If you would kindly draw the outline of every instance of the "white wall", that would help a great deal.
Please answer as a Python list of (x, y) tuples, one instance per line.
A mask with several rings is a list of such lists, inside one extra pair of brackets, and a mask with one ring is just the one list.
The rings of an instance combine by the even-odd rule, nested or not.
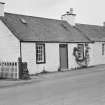
[(105, 53), (103, 56), (102, 53), (102, 42), (96, 42), (92, 44), (89, 44), (90, 49), (89, 50), (90, 59), (89, 62), (89, 66), (103, 64), (105, 64)]
[(74, 47), (77, 47), (77, 43), (69, 43), (68, 46), (68, 58), (69, 70), (79, 67), (79, 66), (76, 61), (75, 58), (74, 54), (73, 56), (73, 51)]
[(36, 52), (35, 47), (36, 49), (36, 44), (34, 43), (22, 43), (22, 57), (24, 62), (28, 62), (28, 67), (30, 75), (31, 74), (39, 73), (43, 71), (44, 68), (45, 70), (50, 72), (53, 71), (58, 71), (59, 63), (59, 44), (51, 43), (46, 43), (45, 45), (46, 63), (44, 64), (36, 64)]
[[(45, 49), (46, 63), (44, 64), (36, 64), (36, 52), (35, 47), (36, 49), (36, 44), (34, 43), (24, 43), (20, 44), (22, 45), (22, 54), (23, 62), (27, 62), (28, 63), (28, 67), (30, 74), (33, 74), (42, 72), (44, 68), (46, 71), (52, 72), (54, 71), (58, 71), (59, 65), (60, 67), (60, 63), (59, 48), (59, 43), (45, 43)], [(74, 47), (77, 47), (77, 43), (69, 43), (68, 46), (68, 66), (69, 70), (74, 69), (78, 67), (80, 66), (76, 63), (76, 62), (75, 58), (73, 54), (73, 51)]]
[[(44, 69), (51, 72), (52, 71), (58, 71), (58, 69), (60, 65), (59, 47), (59, 43), (46, 43), (45, 46), (46, 59), (46, 63), (44, 64), (36, 64), (36, 49), (35, 51), (36, 46), (35, 45), (37, 44), (33, 43), (22, 43), (22, 53), (23, 61), (28, 62), (28, 68), (30, 72), (30, 74), (33, 74), (41, 72)], [(103, 64), (105, 64), (105, 55), (102, 55), (102, 44), (101, 42), (97, 42), (93, 44), (89, 44), (90, 49), (89, 50), (90, 59), (89, 62), (89, 66)], [(73, 54), (73, 51), (74, 47), (77, 47), (77, 43), (69, 43), (68, 46), (68, 62), (69, 70), (79, 67), (79, 66), (76, 62), (75, 58)]]
[(4, 24), (1, 20), (0, 23), (0, 61), (17, 61), (18, 58), (20, 54), (20, 50), (19, 52), (20, 48), (19, 45), (20, 47), (19, 41), (9, 30)]
[(75, 24), (75, 15), (62, 15), (61, 19), (67, 21), (69, 24), (74, 26)]
[(47, 43), (46, 46), (46, 70), (49, 71), (58, 71), (59, 65), (60, 67), (60, 62), (59, 49), (59, 43)]

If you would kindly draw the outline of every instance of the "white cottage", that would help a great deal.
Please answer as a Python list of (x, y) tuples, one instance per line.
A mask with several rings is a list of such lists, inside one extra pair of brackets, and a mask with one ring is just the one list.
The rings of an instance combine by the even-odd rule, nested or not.
[(28, 69), (30, 74), (40, 73), (41, 72), (45, 70), (50, 72), (54, 71), (63, 70), (69, 70), (80, 67), (91, 65), (101, 64), (101, 62), (95, 63), (93, 60), (95, 56), (92, 49), (94, 49), (94, 45), (93, 40), (91, 41), (90, 37), (87, 36), (87, 32), (86, 34), (81, 28), (82, 25), (76, 25), (74, 20), (76, 15), (73, 12), (71, 8), (70, 12), (65, 13), (67, 14), (62, 15), (62, 20), (49, 19), (45, 18), (30, 16), (16, 14), (8, 13), (4, 13), (4, 3), (0, 3), (0, 31), (0, 60), (3, 61), (17, 61), (18, 57), (21, 57), (23, 62), (27, 62), (28, 64)]
[(89, 65), (87, 66), (92, 66), (96, 65), (105, 64), (105, 26), (90, 25), (86, 24), (76, 24), (76, 27), (84, 33), (87, 38), (93, 42), (94, 43), (90, 43), (89, 46), (90, 50), (89, 48), (89, 53), (90, 59), (89, 57), (90, 61), (89, 59)]

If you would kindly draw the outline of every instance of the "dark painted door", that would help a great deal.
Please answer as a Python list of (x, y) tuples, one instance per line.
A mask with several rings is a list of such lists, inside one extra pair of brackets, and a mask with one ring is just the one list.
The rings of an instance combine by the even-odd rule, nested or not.
[(68, 67), (68, 49), (67, 44), (61, 44), (59, 45), (60, 53), (60, 65), (61, 69), (67, 69)]

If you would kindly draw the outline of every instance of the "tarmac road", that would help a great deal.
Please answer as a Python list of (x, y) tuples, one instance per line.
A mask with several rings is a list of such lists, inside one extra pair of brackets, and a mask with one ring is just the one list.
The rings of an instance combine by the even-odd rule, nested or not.
[[(51, 79), (43, 81), (36, 83), (36, 82), (34, 83), (21, 86), (16, 86), (9, 88), (4, 88), (0, 89), (0, 105), (105, 105), (105, 72), (104, 70), (100, 70), (102, 71), (90, 73), (92, 72), (90, 72), (86, 74), (82, 73), (81, 75), (72, 76), (66, 75), (68, 76), (63, 78), (55, 79)], [(68, 73), (70, 73), (69, 71)]]

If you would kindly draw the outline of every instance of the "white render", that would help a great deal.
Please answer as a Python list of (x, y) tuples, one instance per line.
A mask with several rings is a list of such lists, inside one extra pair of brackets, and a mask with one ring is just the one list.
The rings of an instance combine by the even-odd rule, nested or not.
[(79, 66), (76, 61), (75, 58), (74, 54), (73, 56), (73, 51), (74, 47), (77, 47), (77, 43), (72, 43), (74, 44), (70, 43), (68, 45), (68, 62), (69, 70), (74, 69), (78, 67), (79, 67)]
[[(103, 42), (94, 42), (96, 43), (89, 44), (90, 49), (89, 50), (89, 55), (90, 57), (89, 62), (89, 66), (97, 65), (104, 64), (105, 64), (105, 53), (103, 56), (102, 53), (102, 43), (105, 43)], [(104, 48), (104, 50), (105, 50), (105, 49)]]
[(59, 49), (59, 43), (46, 43), (45, 46), (46, 50), (45, 54), (46, 52), (46, 70), (49, 71), (58, 71), (58, 69), (60, 66), (60, 62)]
[(62, 15), (61, 19), (67, 21), (69, 24), (74, 26), (75, 24), (75, 15), (64, 14), (66, 15)]
[(20, 56), (20, 46), (19, 41), (11, 32), (5, 25), (1, 20), (0, 22), (0, 61), (9, 61), (13, 62), (17, 61), (19, 56)]
[(60, 60), (59, 55), (59, 44), (53, 43), (45, 43), (45, 50), (46, 62), (43, 64), (36, 64), (36, 48), (35, 50), (36, 46), (36, 43), (23, 43), (21, 44), (22, 48), (21, 46), (22, 50), (22, 58), (23, 62), (28, 62), (28, 69), (30, 74), (33, 74), (42, 72), (44, 70), (51, 72), (54, 71), (58, 71), (59, 65), (60, 67), (59, 62), (59, 58)]
[[(45, 43), (45, 50), (46, 62), (43, 64), (36, 64), (36, 43), (26, 43), (24, 41), (21, 45), (22, 53), (22, 58), (23, 62), (27, 62), (28, 64), (28, 69), (30, 74), (33, 74), (43, 72), (41, 71), (45, 70), (49, 72), (51, 72), (58, 71), (58, 70), (60, 66), (60, 61), (59, 48), (59, 44), (61, 43)], [(69, 43), (68, 46), (68, 70), (74, 69), (80, 66), (76, 63), (76, 62), (75, 58), (73, 54), (73, 51), (74, 47), (78, 47), (77, 46), (76, 42), (75, 44)]]

